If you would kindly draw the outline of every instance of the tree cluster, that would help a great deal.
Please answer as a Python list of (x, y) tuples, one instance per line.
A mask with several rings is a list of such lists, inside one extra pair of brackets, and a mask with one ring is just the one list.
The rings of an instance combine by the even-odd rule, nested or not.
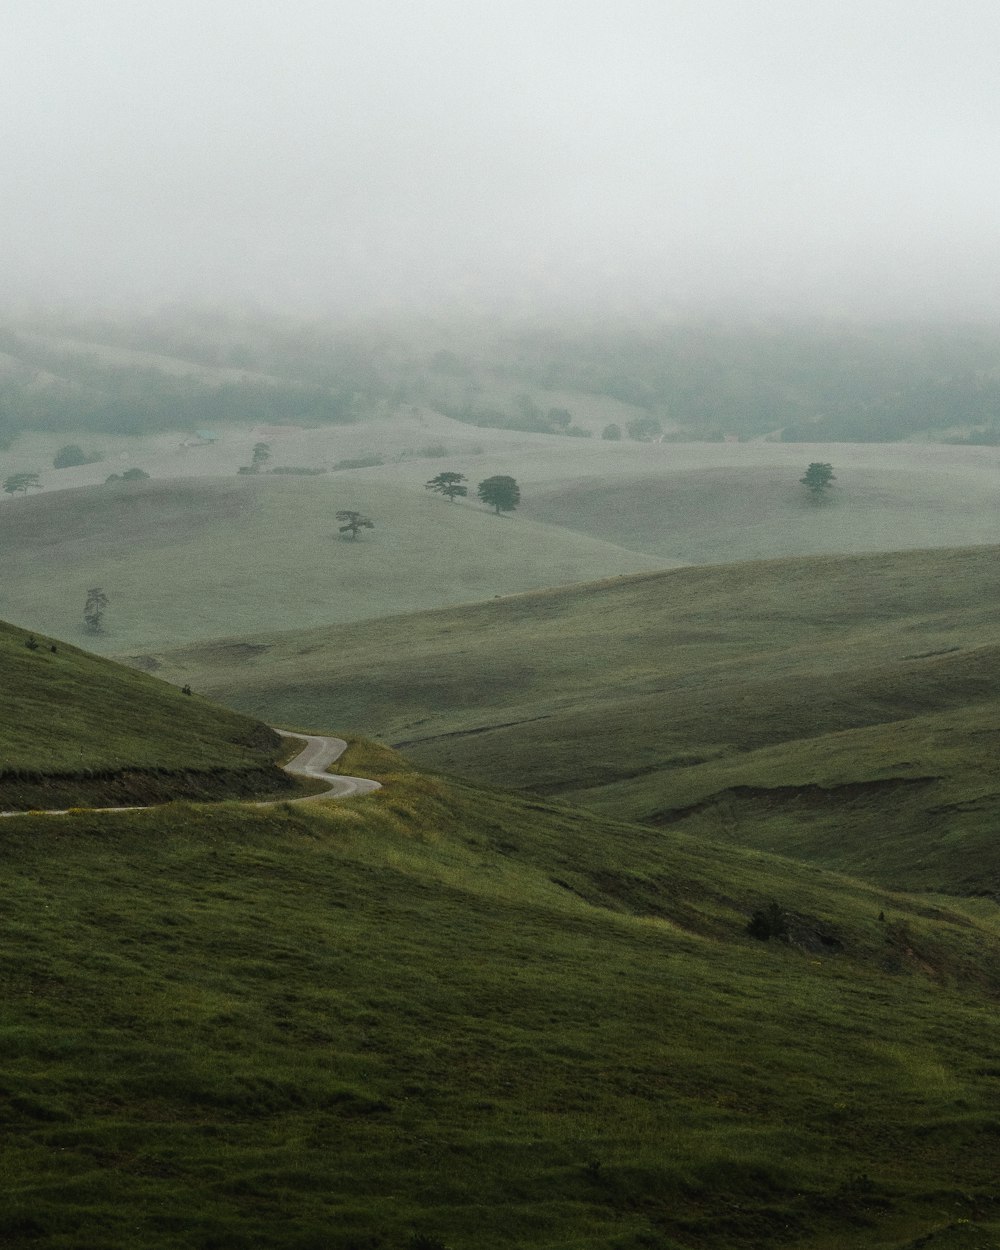
[(67, 444), (58, 449), (53, 458), (53, 467), (57, 469), (68, 467), (81, 466), (97, 462), (102, 458), (99, 454), (85, 451), (79, 444)]
[[(497, 515), (501, 513), (515, 510), (520, 500), (520, 490), (515, 478), (505, 475), (496, 475), (479, 482), (477, 489), (478, 498), (494, 509)], [(425, 488), (437, 492), (453, 502), (456, 498), (465, 497), (468, 493), (465, 475), (456, 472), (444, 471), (433, 478), (425, 484)]]

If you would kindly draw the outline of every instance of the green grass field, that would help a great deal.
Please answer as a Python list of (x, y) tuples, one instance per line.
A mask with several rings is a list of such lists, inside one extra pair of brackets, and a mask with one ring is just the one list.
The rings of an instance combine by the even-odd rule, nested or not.
[[(369, 481), (359, 471), (310, 479), (246, 478), (139, 483), (31, 496), (0, 505), (0, 550), (6, 573), (0, 596), (0, 611), (19, 624), (71, 638), (82, 637), (83, 607), (88, 588), (101, 585), (110, 600), (105, 633), (87, 642), (101, 651), (140, 651), (247, 630), (272, 629), (368, 618), (394, 612), (474, 600), (545, 585), (661, 566), (668, 562), (523, 519), (497, 518), (478, 504), (446, 502), (418, 485), (409, 490)], [(354, 542), (340, 537), (335, 512), (355, 508), (373, 517), (377, 527)]]
[[(236, 477), (260, 432), (224, 430), (214, 446), (180, 449), (180, 435), (88, 440), (108, 457), (99, 464), (42, 473), (44, 493), (0, 502), (0, 551), (7, 575), (0, 596), (0, 614), (25, 626), (76, 639), (87, 589), (99, 584), (114, 602), (99, 649), (132, 654), (239, 632), (299, 628), (379, 617), (677, 564), (1000, 541), (1000, 512), (995, 501), (999, 449), (932, 446), (792, 446), (781, 444), (645, 444), (478, 430), (430, 413), (409, 411), (344, 427), (263, 431), (272, 446), (272, 463), (326, 467), (344, 457), (384, 453), (386, 464), (311, 477)], [(425, 481), (444, 468), (464, 473), (471, 486), (493, 473), (510, 473), (522, 483), (522, 505), (515, 514), (498, 521), (472, 498), (450, 505), (423, 489)], [(834, 459), (838, 481), (820, 506), (812, 503), (798, 480), (811, 459)], [(6, 454), (7, 468), (27, 469), (51, 454), (62, 435), (27, 435)], [(339, 540), (334, 513), (353, 507), (372, 515), (377, 527), (355, 545)], [(132, 465), (153, 473), (151, 482), (86, 486)]]
[[(569, 797), (607, 812), (655, 823), (692, 820), (707, 835), (818, 858), (833, 868), (879, 873), (884, 883), (967, 891), (995, 887), (999, 861), (991, 846), (996, 768), (990, 750), (1000, 692), (994, 603), (1000, 590), (1000, 562), (993, 547), (681, 569), (514, 597), (474, 606), (302, 633), (251, 636), (160, 655), (163, 673), (257, 716), (333, 724), (383, 736), (425, 765), (499, 784)], [(871, 837), (896, 818), (898, 837), (883, 859), (872, 851)], [(849, 834), (831, 833), (856, 784)], [(816, 786), (802, 820), (794, 791)], [(956, 825), (954, 803), (975, 804)]]
[[(181, 448), (181, 435), (23, 434), (4, 453), (4, 472), (44, 470), (42, 494), (0, 501), (1, 613), (19, 624), (0, 627), (0, 810), (72, 806), (63, 817), (34, 812), (0, 820), (0, 1246), (78, 1250), (979, 1250), (1000, 1246), (1000, 1073), (995, 1032), (1000, 976), (999, 554), (1000, 544), (996, 447), (621, 443), (475, 428), (431, 412), (435, 386), (504, 409), (524, 387), (593, 430), (638, 411), (598, 390), (588, 397), (512, 343), (508, 371), (442, 354), (431, 336), (420, 359), (398, 354), (395, 392), (351, 349), (334, 363), (358, 401), (352, 424), (304, 427), (224, 426), (213, 444)], [(294, 792), (272, 724), (359, 735), (338, 769), (383, 781), (380, 792), (347, 801), (260, 808), (234, 799)], [(208, 392), (242, 380), (230, 360), (287, 363), (280, 346), (230, 343), (215, 364), (135, 350), (123, 329), (118, 347), (90, 343), (69, 382), (138, 368), (189, 376)], [(518, 477), (523, 504), (512, 518), (428, 495), (423, 482), (443, 469)], [(317, 477), (235, 477), (258, 439), (271, 443), (271, 464), (325, 468)], [(817, 507), (797, 481), (811, 460), (833, 462), (837, 487)], [(105, 634), (83, 635), (83, 602), (94, 585), (109, 595)], [(338, 508), (360, 508), (377, 522), (356, 544), (336, 535)], [(54, 450), (72, 441), (103, 455), (96, 465), (50, 470)], [(598, 355), (573, 377), (607, 387), (621, 363)], [(153, 481), (104, 487), (105, 476), (138, 465)], [(329, 471), (351, 457), (383, 458), (369, 469)], [(129, 658), (125, 669), (60, 638)], [(400, 745), (414, 764), (361, 735)], [(121, 813), (88, 806), (157, 803)], [(767, 408), (743, 416), (766, 429)]]
[(828, 554), (1000, 542), (1000, 505), (997, 492), (997, 466), (991, 451), (985, 461), (948, 464), (948, 451), (937, 448), (908, 448), (905, 455), (888, 456), (883, 466), (873, 456), (858, 464), (843, 464), (819, 505), (814, 502), (798, 481), (808, 461), (828, 459), (842, 461), (857, 449), (796, 447), (796, 464), (785, 447), (783, 464), (730, 464), (677, 470), (654, 476), (574, 482), (537, 491), (526, 502), (525, 515), (633, 549), (693, 563), (767, 559), (804, 554)]
[[(783, 1245), (813, 1249), (993, 1245), (1000, 1228), (995, 1186), (999, 1119), (994, 1010), (1000, 937), (996, 904), (906, 897), (808, 867), (673, 832), (663, 835), (558, 804), (434, 781), (365, 746), (344, 767), (383, 779), (382, 793), (349, 803), (262, 812), (233, 805), (6, 821), (0, 851), (5, 888), (0, 1089), (5, 1124), (0, 1234), (8, 1246), (385, 1248), (604, 1247), (667, 1250)], [(749, 913), (772, 898), (786, 911), (790, 941), (755, 941), (745, 933)]]
[(285, 747), (266, 725), (194, 697), (188, 697), (175, 687), (65, 644), (0, 623), (0, 672), (3, 682), (4, 714), (0, 729), (0, 809), (75, 805), (147, 803), (182, 797), (218, 798), (294, 791), (291, 781), (274, 763)]

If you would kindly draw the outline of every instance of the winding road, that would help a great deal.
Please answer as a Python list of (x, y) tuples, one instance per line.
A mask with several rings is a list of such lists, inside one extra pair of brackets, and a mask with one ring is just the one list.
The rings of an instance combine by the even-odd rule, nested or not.
[[(335, 737), (302, 734), (276, 730), (282, 737), (301, 740), (305, 744), (302, 750), (282, 767), (289, 775), (327, 782), (327, 789), (318, 793), (297, 797), (252, 802), (252, 806), (267, 807), (287, 803), (304, 803), (333, 798), (347, 798), (381, 789), (381, 784), (374, 780), (330, 773), (325, 770), (347, 750), (348, 744), (345, 740)], [(30, 814), (65, 815), (76, 809), (33, 809), (29, 811), (1, 811), (0, 817), (11, 817)], [(148, 806), (89, 808), (84, 810), (103, 812), (149, 810)]]
[(276, 730), (282, 737), (303, 740), (306, 745), (295, 757), (283, 766), (290, 775), (322, 780), (328, 784), (328, 790), (319, 793), (289, 800), (273, 800), (256, 805), (269, 807), (277, 802), (288, 802), (301, 803), (334, 797), (343, 798), (371, 792), (381, 788), (381, 784), (374, 780), (328, 773), (327, 768), (344, 753), (348, 745), (345, 740), (334, 737), (308, 735)]

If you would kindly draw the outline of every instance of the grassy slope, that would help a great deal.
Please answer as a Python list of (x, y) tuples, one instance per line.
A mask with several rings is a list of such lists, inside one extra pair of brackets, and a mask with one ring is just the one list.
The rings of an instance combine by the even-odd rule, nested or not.
[[(18, 888), (6, 888), (0, 953), (4, 1196), (0, 1216), (5, 1245), (193, 1246), (403, 1249), (416, 1231), (458, 1250), (513, 1246), (650, 1248), (908, 1246), (933, 1233), (935, 1246), (988, 1245), (1000, 1232), (995, 1190), (1000, 1092), (996, 1083), (995, 1020), (1000, 929), (996, 907), (983, 901), (957, 910), (679, 834), (662, 836), (570, 808), (430, 781), (365, 748), (345, 763), (387, 781), (382, 794), (314, 810), (172, 809), (120, 815), (22, 818), (3, 827), (0, 869)], [(744, 934), (747, 913), (773, 895), (792, 910), (793, 944), (755, 943)]]
[[(427, 764), (491, 781), (568, 795), (614, 813), (661, 822), (725, 789), (728, 819), (725, 836), (801, 853), (809, 838), (791, 810), (787, 786), (877, 782), (854, 813), (851, 845), (819, 828), (814, 852), (836, 866), (873, 872), (870, 837), (905, 806), (916, 847), (900, 841), (882, 863), (883, 881), (966, 889), (998, 883), (996, 856), (977, 855), (995, 813), (996, 765), (989, 750), (1000, 695), (994, 603), (1000, 590), (1000, 563), (993, 547), (677, 570), (528, 595), (459, 609), (307, 633), (254, 637), (255, 653), (235, 641), (171, 654), (163, 671), (257, 715), (337, 723), (382, 734)], [(834, 825), (847, 790), (814, 795), (808, 811)], [(732, 795), (734, 787), (782, 787), (778, 796)], [(957, 859), (944, 835), (971, 838), (967, 855)], [(718, 811), (687, 814), (713, 836)], [(953, 805), (973, 795), (978, 808), (957, 820)], [(941, 776), (943, 781), (900, 786), (899, 781)], [(761, 821), (782, 818), (782, 837)]]
[[(992, 451), (978, 463), (939, 463), (937, 449), (913, 449), (909, 458), (841, 467), (846, 450), (839, 449), (837, 481), (817, 507), (798, 483), (799, 467), (787, 463), (767, 465), (718, 465), (629, 480), (583, 481), (541, 490), (527, 499), (524, 513), (532, 519), (561, 526), (632, 549), (690, 562), (727, 562), (739, 559), (767, 559), (785, 556), (1000, 542), (1000, 508), (997, 503), (996, 468)], [(824, 449), (796, 448), (803, 470), (808, 461), (823, 458)]]
[(0, 808), (99, 802), (113, 803), (155, 801), (172, 797), (236, 795), (287, 789), (289, 780), (273, 766), (280, 741), (265, 725), (197, 698), (188, 698), (173, 686), (46, 637), (34, 651), (27, 647), (25, 631), (0, 623), (0, 668), (4, 697), (4, 714), (0, 734)]
[[(6, 567), (0, 609), (9, 619), (71, 637), (79, 631), (87, 589), (100, 584), (111, 600), (104, 634), (93, 643), (106, 650), (142, 650), (249, 629), (273, 629), (376, 616), (663, 565), (659, 557), (639, 555), (572, 533), (518, 519), (498, 518), (472, 502), (449, 504), (416, 484), (406, 489), (366, 480), (361, 472), (314, 479), (233, 479), (142, 483), (33, 496), (0, 505), (0, 554)], [(340, 539), (334, 514), (341, 508), (357, 508), (375, 518), (377, 528), (355, 542)]]

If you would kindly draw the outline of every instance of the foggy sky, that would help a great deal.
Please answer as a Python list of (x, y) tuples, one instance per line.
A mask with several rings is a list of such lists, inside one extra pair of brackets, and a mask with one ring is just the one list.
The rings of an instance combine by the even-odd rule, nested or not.
[(750, 311), (994, 315), (1000, 312), (1000, 85), (1000, 6), (993, 0), (288, 0), (5, 0), (0, 25), (2, 299), (150, 305), (172, 300), (240, 303), (307, 311), (472, 304), (734, 306)]

